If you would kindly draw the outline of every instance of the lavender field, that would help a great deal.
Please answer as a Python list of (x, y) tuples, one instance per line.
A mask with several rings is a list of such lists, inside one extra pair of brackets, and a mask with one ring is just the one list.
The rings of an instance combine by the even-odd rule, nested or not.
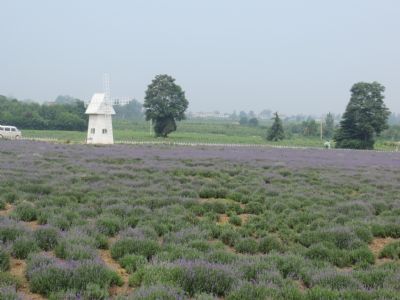
[(129, 145), (95, 146), (0, 140), (0, 287), (1, 299), (305, 299), (400, 299), (400, 154), (366, 151), (204, 147), (138, 146)]

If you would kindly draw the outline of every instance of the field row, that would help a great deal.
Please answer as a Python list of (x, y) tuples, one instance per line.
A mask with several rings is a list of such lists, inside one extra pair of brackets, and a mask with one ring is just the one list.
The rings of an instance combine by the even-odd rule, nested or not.
[[(86, 299), (217, 299), (398, 299), (400, 288), (400, 199), (398, 193), (400, 181), (400, 154), (394, 153), (359, 151), (325, 151), (309, 149), (288, 149), (232, 147), (185, 147), (138, 145), (97, 146), (26, 141), (0, 141), (0, 202), (2, 206), (0, 221), (1, 252), (3, 271), (0, 276), (2, 289), (15, 294), (12, 288), (31, 296), (55, 299), (80, 297)], [(7, 257), (11, 260), (11, 269), (7, 270)]]

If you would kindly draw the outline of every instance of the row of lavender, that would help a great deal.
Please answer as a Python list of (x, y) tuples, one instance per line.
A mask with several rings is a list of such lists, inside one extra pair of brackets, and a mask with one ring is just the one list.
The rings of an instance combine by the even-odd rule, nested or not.
[[(144, 146), (116, 145), (109, 147), (52, 144), (28, 141), (1, 141), (0, 146), (0, 204), (4, 208), (11, 204), (14, 208), (9, 216), (0, 217), (1, 267), (0, 284), (8, 289), (18, 283), (7, 273), (9, 256), (26, 260), (28, 264), (26, 276), (32, 291), (54, 299), (67, 298), (107, 299), (113, 295), (111, 287), (123, 284), (122, 279), (100, 259), (99, 250), (110, 251), (113, 258), (130, 273), (129, 284), (137, 289), (127, 299), (211, 299), (222, 296), (228, 299), (320, 299), (333, 298), (391, 299), (398, 295), (400, 245), (396, 241), (400, 236), (400, 199), (398, 192), (400, 181), (400, 155), (393, 153), (252, 148)], [(376, 237), (396, 239), (378, 254), (387, 260), (383, 265), (368, 246)], [(40, 225), (32, 229), (28, 225), (32, 223)]]

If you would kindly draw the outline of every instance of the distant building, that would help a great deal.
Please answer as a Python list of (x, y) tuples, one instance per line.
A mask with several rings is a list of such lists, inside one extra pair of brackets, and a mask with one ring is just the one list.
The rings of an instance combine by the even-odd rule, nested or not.
[(189, 113), (189, 117), (194, 118), (203, 118), (224, 119), (228, 119), (230, 116), (230, 114), (225, 113), (221, 113), (217, 111), (213, 111), (215, 112), (195, 112)]
[(111, 104), (106, 101), (106, 97), (104, 93), (97, 93), (93, 95), (93, 96), (87, 108), (85, 113), (89, 115), (88, 129), (87, 142), (89, 144), (114, 144), (113, 134), (112, 121), (112, 116), (115, 112)]

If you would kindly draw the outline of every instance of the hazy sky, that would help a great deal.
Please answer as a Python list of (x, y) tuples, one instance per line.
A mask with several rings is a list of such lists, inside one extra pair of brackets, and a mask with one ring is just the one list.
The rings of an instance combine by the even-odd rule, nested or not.
[(116, 96), (132, 96), (142, 101), (145, 89), (156, 74), (166, 73), (172, 75), (185, 91), (192, 111), (206, 111), (261, 110), (267, 108), (289, 114), (306, 113), (343, 112), (349, 99), (351, 84), (360, 81), (378, 81), (386, 87), (386, 104), (393, 112), (400, 112), (400, 0), (341, 0), (329, 1), (313, 0), (272, 1), (240, 0), (134, 0), (128, 1), (62, 0), (0, 0), (0, 94), (21, 99), (27, 98), (44, 101), (54, 100), (57, 95), (66, 94), (88, 100), (94, 92), (102, 90), (102, 74), (107, 71), (111, 77), (111, 95)]

